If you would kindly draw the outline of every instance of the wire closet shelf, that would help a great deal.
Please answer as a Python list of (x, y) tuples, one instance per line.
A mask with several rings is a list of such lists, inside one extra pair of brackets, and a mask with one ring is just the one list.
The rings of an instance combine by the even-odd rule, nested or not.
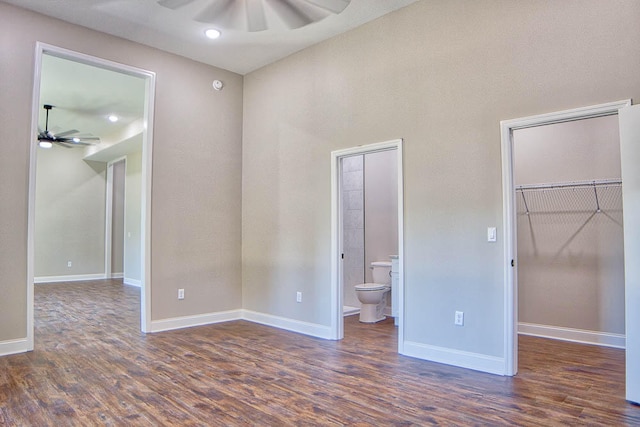
[(619, 179), (606, 179), (602, 180), (578, 181), (557, 183), (522, 185), (516, 186), (515, 191), (520, 194), (523, 213), (527, 215), (537, 212), (566, 210), (575, 212), (580, 211), (594, 211), (598, 213), (604, 210), (620, 210), (622, 206), (621, 190), (623, 181)]

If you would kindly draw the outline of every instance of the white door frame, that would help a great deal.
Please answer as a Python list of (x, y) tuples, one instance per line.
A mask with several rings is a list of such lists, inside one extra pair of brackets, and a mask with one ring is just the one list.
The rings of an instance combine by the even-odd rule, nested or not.
[(37, 41), (35, 51), (35, 62), (32, 105), (30, 155), (29, 170), (28, 207), (27, 253), (27, 350), (31, 351), (34, 347), (34, 273), (35, 251), (35, 198), (38, 120), (40, 111), (40, 90), (42, 67), (42, 56), (45, 54), (145, 79), (146, 85), (142, 158), (142, 189), (141, 212), (142, 216), (141, 239), (141, 257), (143, 264), (141, 271), (141, 330), (149, 333), (151, 325), (150, 292), (151, 292), (150, 273), (151, 189), (154, 104), (156, 73), (47, 44)]
[[(108, 279), (113, 277), (112, 271), (112, 266), (113, 214), (113, 166), (117, 163), (124, 162), (125, 172), (125, 181), (124, 183), (126, 195), (126, 179), (127, 156), (123, 156), (110, 161), (107, 164), (106, 177), (106, 201), (105, 205), (106, 209), (105, 214), (105, 277)], [(123, 260), (126, 259), (126, 243), (123, 248)], [(125, 204), (125, 217), (126, 215), (126, 196), (124, 202)], [(124, 240), (122, 241), (126, 242), (126, 236), (123, 236)], [(125, 226), (125, 235), (126, 233), (126, 224)], [(123, 266), (123, 274), (124, 272), (124, 264)]]
[(401, 139), (393, 140), (334, 151), (331, 154), (331, 198), (332, 202), (331, 219), (331, 333), (331, 339), (344, 339), (343, 296), (342, 288), (343, 276), (343, 264), (341, 256), (343, 252), (342, 225), (342, 204), (341, 189), (342, 185), (341, 168), (341, 160), (346, 157), (391, 150), (397, 150), (398, 200), (398, 238), (399, 272), (398, 299), (398, 352), (403, 353), (404, 333), (404, 253), (403, 174), (403, 143)]
[(518, 317), (517, 313), (518, 301), (516, 269), (512, 265), (512, 260), (517, 266), (517, 233), (515, 215), (515, 190), (513, 168), (513, 131), (520, 129), (617, 114), (619, 109), (631, 105), (631, 100), (623, 100), (614, 102), (539, 115), (502, 121), (500, 122), (501, 132), (502, 160), (503, 194), (503, 227), (505, 260), (504, 265), (504, 281), (505, 285), (504, 300), (504, 375), (516, 375), (518, 368)]

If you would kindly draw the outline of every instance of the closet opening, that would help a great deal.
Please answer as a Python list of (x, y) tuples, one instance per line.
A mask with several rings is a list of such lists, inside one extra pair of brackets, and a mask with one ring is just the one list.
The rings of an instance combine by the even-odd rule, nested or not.
[(513, 161), (516, 202), (515, 207), (518, 292), (518, 334), (617, 348), (625, 347), (624, 248), (620, 143), (617, 114), (513, 130)]
[[(613, 311), (625, 308), (623, 235), (621, 197), (620, 142), (618, 131), (618, 110), (631, 105), (630, 99), (501, 122), (503, 192), (504, 272), (505, 289), (504, 310), (504, 375), (515, 375), (518, 370), (518, 332), (615, 347), (625, 340), (625, 315)], [(609, 138), (614, 148), (602, 142), (602, 138)]]

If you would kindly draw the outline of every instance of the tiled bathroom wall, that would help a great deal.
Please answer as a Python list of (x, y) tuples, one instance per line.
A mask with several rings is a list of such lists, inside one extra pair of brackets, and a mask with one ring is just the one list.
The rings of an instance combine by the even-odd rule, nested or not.
[(360, 307), (360, 303), (355, 292), (354, 286), (364, 282), (364, 201), (364, 155), (342, 158), (343, 202), (344, 263), (343, 300), (345, 306)]

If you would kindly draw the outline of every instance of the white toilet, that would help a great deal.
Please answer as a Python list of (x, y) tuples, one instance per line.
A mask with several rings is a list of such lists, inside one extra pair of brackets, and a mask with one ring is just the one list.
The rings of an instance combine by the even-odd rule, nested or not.
[(361, 303), (361, 307), (359, 321), (365, 323), (374, 323), (385, 319), (384, 311), (386, 304), (388, 294), (391, 289), (391, 278), (390, 274), (391, 270), (391, 261), (377, 261), (371, 263), (374, 283), (368, 283), (360, 284), (355, 286), (356, 295)]

